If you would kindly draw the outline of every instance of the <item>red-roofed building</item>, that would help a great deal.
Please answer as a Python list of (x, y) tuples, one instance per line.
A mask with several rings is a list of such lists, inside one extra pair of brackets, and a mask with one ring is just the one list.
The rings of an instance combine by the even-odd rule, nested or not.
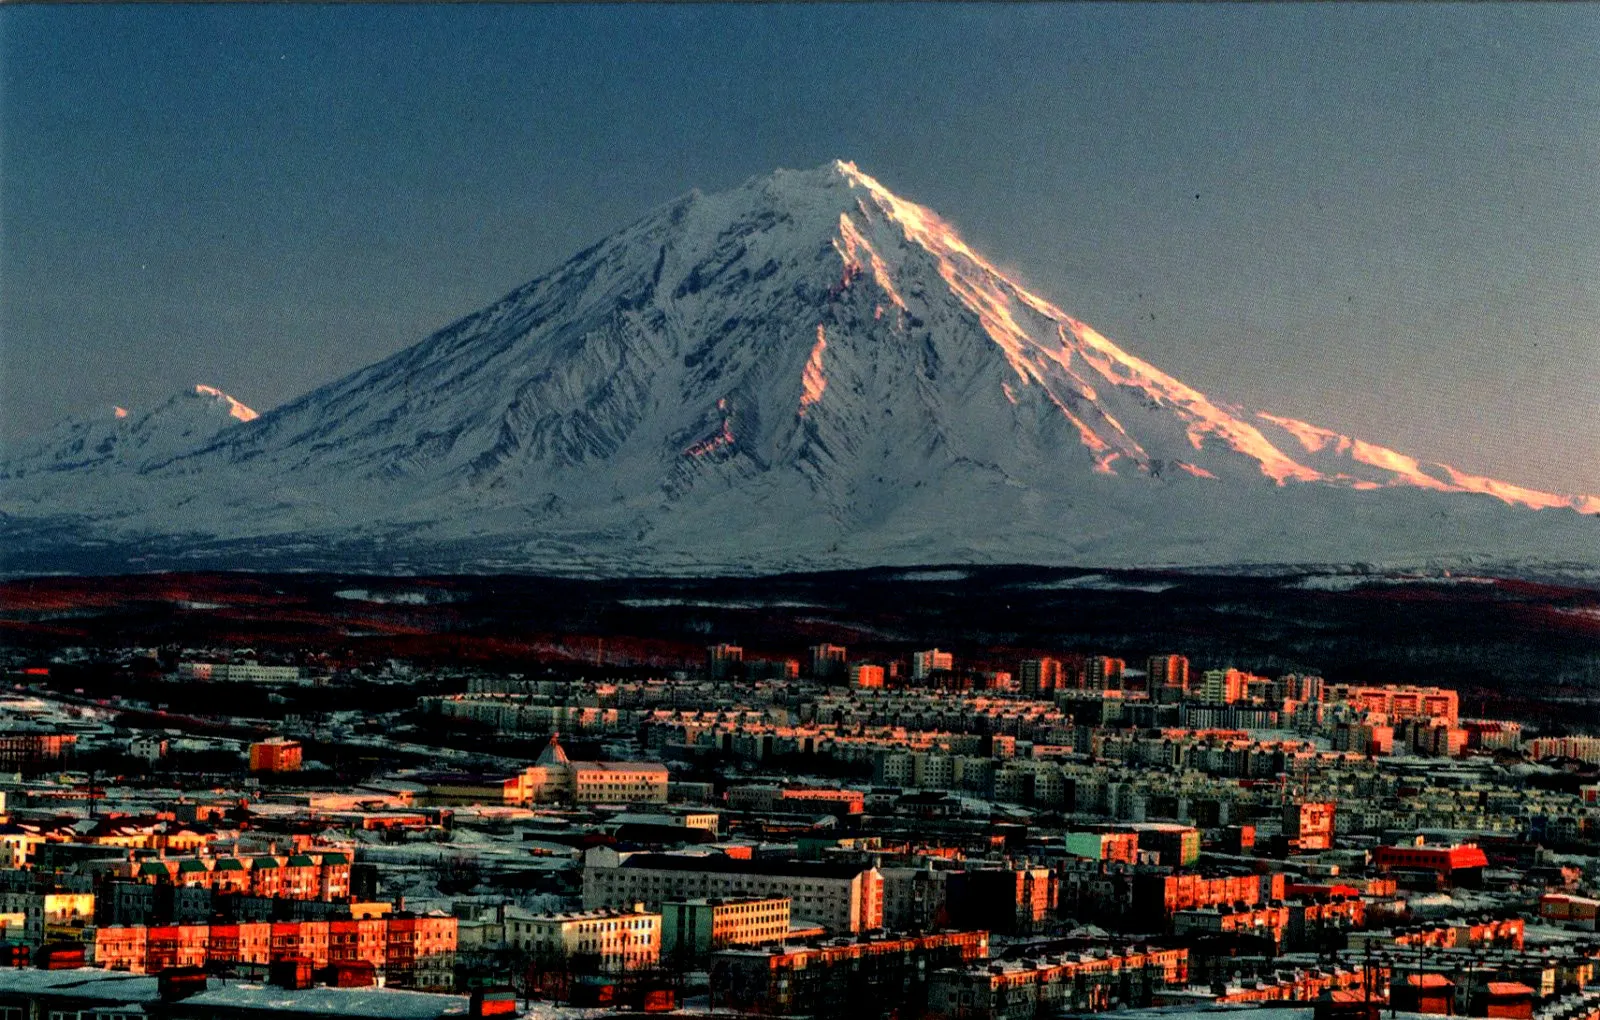
[(1600, 900), (1561, 893), (1543, 895), (1539, 902), (1540, 917), (1549, 923), (1595, 931), (1597, 927), (1597, 920), (1600, 916)]
[(1391, 1002), (1395, 1008), (1409, 1012), (1444, 1015), (1455, 1013), (1455, 984), (1441, 974), (1423, 974), (1409, 974), (1394, 981), (1391, 986)]
[(1490, 981), (1485, 984), (1481, 992), (1474, 992), (1470, 1011), (1475, 1015), (1493, 1018), (1497, 1017), (1527, 1020), (1533, 1016), (1534, 990), (1525, 984), (1507, 981)]
[(1453, 886), (1476, 887), (1481, 884), (1482, 873), (1488, 862), (1483, 850), (1473, 843), (1453, 846), (1388, 846), (1375, 848), (1373, 861), (1378, 870), (1402, 880), (1409, 878), (1411, 887), (1427, 886), (1419, 878), (1430, 872), (1433, 877), (1433, 888), (1448, 888)]

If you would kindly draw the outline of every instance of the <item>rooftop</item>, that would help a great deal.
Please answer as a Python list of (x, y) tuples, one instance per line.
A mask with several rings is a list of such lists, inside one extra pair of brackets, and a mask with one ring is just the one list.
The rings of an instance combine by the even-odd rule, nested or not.
[(29, 968), (0, 968), (0, 995), (56, 995), (118, 1003), (152, 1001), (158, 998), (157, 977), (137, 975), (91, 968), (81, 968), (65, 970), (41, 970)]
[(374, 1020), (434, 1020), (441, 1017), (467, 1015), (468, 997), (382, 988), (345, 988), (323, 987), (300, 990), (289, 990), (263, 985), (230, 983), (213, 987), (183, 1001), (192, 1005), (226, 1010), (238, 1016), (285, 1014), (370, 1018)]
[(844, 880), (852, 879), (870, 869), (861, 865), (803, 861), (744, 860), (713, 854), (689, 856), (685, 855), (646, 853), (635, 853), (622, 862), (621, 867), (626, 869), (676, 871), (706, 871), (745, 874)]

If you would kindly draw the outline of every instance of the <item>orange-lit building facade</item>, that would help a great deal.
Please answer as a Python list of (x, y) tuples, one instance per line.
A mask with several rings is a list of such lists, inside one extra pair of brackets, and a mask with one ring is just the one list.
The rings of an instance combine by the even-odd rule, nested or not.
[(876, 689), (884, 687), (886, 674), (885, 668), (880, 665), (861, 664), (850, 667), (851, 685), (862, 688)]
[(1030, 963), (1019, 962), (936, 971), (929, 980), (928, 1016), (948, 1020), (996, 1020), (1049, 1015), (1061, 1010), (1101, 1011), (1111, 1009), (1114, 1004), (1145, 1004), (1163, 988), (1184, 985), (1188, 979), (1188, 950), (1182, 948), (1072, 955)]
[(1386, 716), (1392, 723), (1408, 719), (1425, 719), (1455, 727), (1459, 718), (1458, 692), (1440, 688), (1403, 685), (1363, 686), (1344, 684), (1328, 684), (1324, 692), (1324, 701), (1330, 703), (1344, 703), (1357, 710)]
[(1336, 805), (1331, 802), (1291, 802), (1284, 807), (1284, 832), (1297, 852), (1318, 851), (1331, 849), (1333, 845)]
[(252, 772), (278, 772), (299, 771), (302, 763), (302, 748), (298, 741), (279, 739), (274, 739), (251, 744), (249, 750), (249, 767)]
[(154, 974), (171, 967), (202, 967), (229, 963), (261, 965), (296, 957), (308, 959), (317, 968), (340, 962), (369, 962), (393, 982), (429, 987), (447, 985), (457, 946), (457, 920), (448, 916), (397, 916), (355, 920), (266, 922), (218, 925), (104, 926), (94, 929), (92, 965), (104, 969)]
[(262, 855), (247, 857), (198, 857), (172, 858), (128, 864), (126, 875), (148, 883), (166, 883), (178, 886), (199, 886), (223, 893), (236, 893), (267, 897), (335, 902), (350, 898), (350, 864), (349, 856), (342, 852), (321, 851), (289, 855)]

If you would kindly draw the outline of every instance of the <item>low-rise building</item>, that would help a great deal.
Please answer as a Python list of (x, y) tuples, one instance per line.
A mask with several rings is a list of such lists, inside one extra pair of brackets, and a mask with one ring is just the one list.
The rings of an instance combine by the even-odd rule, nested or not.
[(770, 1015), (803, 1014), (822, 1015), (846, 1009), (849, 1004), (903, 1003), (915, 1016), (928, 1001), (929, 977), (944, 968), (968, 965), (988, 958), (988, 933), (981, 932), (943, 932), (920, 936), (833, 940), (818, 946), (728, 950), (713, 954), (709, 972), (712, 1010), (722, 1007)]
[(94, 967), (150, 974), (175, 966), (203, 967), (213, 964), (265, 964), (293, 958), (305, 958), (318, 968), (332, 963), (365, 961), (381, 971), (392, 984), (426, 988), (448, 987), (457, 946), (457, 919), (445, 916), (401, 914), (387, 917), (327, 921), (251, 922), (232, 924), (106, 925), (84, 930), (83, 940)]
[(559, 734), (553, 734), (533, 766), (516, 773), (429, 773), (415, 778), (427, 789), (422, 799), (432, 805), (506, 804), (524, 806), (536, 803), (561, 802), (572, 804), (667, 804), (669, 772), (663, 765), (652, 762), (571, 761), (559, 743)]
[(93, 922), (95, 910), (95, 897), (93, 893), (56, 891), (52, 892), (0, 892), (0, 913), (11, 915), (23, 915), (22, 940), (32, 946), (39, 946), (44, 940), (47, 926), (82, 926)]
[(655, 965), (659, 960), (662, 942), (662, 914), (644, 910), (642, 905), (632, 910), (600, 910), (552, 914), (532, 914), (511, 910), (506, 911), (505, 939), (508, 946), (537, 957), (566, 959), (585, 957), (595, 960), (602, 971), (615, 972)]
[(1176, 911), (1172, 916), (1174, 934), (1239, 934), (1254, 935), (1271, 940), (1275, 950), (1283, 948), (1289, 923), (1289, 907), (1282, 905), (1259, 905), (1236, 909), (1226, 906), (1216, 906)]
[(274, 738), (250, 744), (249, 750), (249, 767), (252, 772), (282, 772), (297, 771), (301, 768), (303, 752), (302, 746), (298, 741), (281, 738)]
[(583, 908), (619, 907), (639, 902), (654, 910), (666, 902), (701, 898), (788, 897), (793, 916), (820, 923), (832, 932), (860, 932), (882, 927), (883, 883), (877, 869), (858, 865), (801, 861), (738, 860), (719, 854), (696, 855), (653, 853), (623, 854), (601, 846), (585, 852), (583, 883)]
[(298, 666), (265, 665), (255, 662), (231, 663), (186, 662), (178, 664), (178, 675), (189, 679), (236, 682), (267, 683), (299, 683), (304, 677), (304, 671)]
[(1067, 1009), (1101, 1011), (1120, 1005), (1149, 1005), (1158, 991), (1187, 983), (1188, 949), (1136, 949), (1116, 951), (1109, 950), (939, 970), (931, 976), (928, 992), (928, 1016), (953, 1020), (1025, 1020)]
[(669, 958), (697, 960), (713, 951), (733, 946), (753, 946), (784, 941), (791, 929), (790, 900), (786, 897), (750, 897), (746, 898), (710, 899), (705, 898), (666, 902), (662, 904), (662, 953)]

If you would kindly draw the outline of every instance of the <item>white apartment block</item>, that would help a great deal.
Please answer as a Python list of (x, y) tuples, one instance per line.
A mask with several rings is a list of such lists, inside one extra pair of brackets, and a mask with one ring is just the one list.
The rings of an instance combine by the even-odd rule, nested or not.
[(562, 957), (585, 956), (598, 957), (602, 971), (614, 972), (656, 965), (659, 959), (661, 944), (661, 915), (638, 908), (626, 911), (608, 909), (556, 914), (530, 914), (508, 909), (505, 922), (505, 940), (510, 947), (530, 954)]
[(623, 854), (606, 847), (595, 847), (584, 853), (583, 905), (586, 910), (640, 903), (651, 909), (660, 909), (665, 902), (697, 899), (788, 898), (792, 917), (816, 922), (832, 933), (861, 932), (883, 927), (883, 882), (876, 868), (812, 862), (738, 860), (715, 854), (699, 855), (652, 853)]
[(791, 927), (789, 899), (780, 897), (772, 898), (698, 899), (663, 903), (662, 907), (663, 951), (668, 954), (695, 956), (733, 945), (755, 945), (782, 942), (787, 938)]
[(570, 762), (568, 779), (572, 801), (577, 804), (623, 803), (667, 803), (668, 770), (663, 765), (645, 762), (579, 762)]
[(187, 662), (179, 664), (178, 671), (180, 676), (195, 679), (221, 681), (271, 683), (299, 683), (303, 678), (303, 672), (300, 667), (263, 665), (258, 663), (213, 663)]

